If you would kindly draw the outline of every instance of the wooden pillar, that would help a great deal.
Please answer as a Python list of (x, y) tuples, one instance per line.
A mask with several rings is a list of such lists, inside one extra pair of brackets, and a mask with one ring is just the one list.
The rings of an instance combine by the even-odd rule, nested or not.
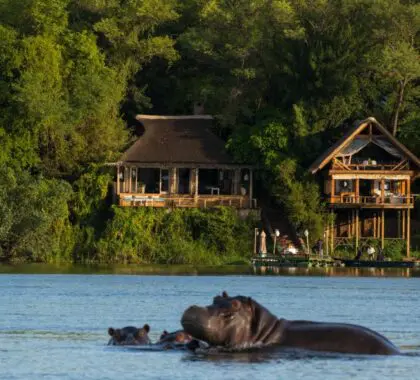
[(381, 248), (384, 249), (385, 230), (385, 213), (384, 209), (382, 209), (381, 216), (382, 223), (381, 224)]
[(385, 182), (383, 178), (381, 180), (381, 203), (383, 204), (385, 201)]
[(351, 223), (352, 225), (351, 215), (349, 212), (347, 215), (347, 235), (349, 239), (351, 236)]
[(404, 210), (402, 210), (401, 226), (402, 228), (402, 239), (405, 239), (406, 216), (406, 211)]
[(355, 181), (355, 199), (356, 197), (355, 202), (358, 203), (359, 203), (360, 184), (359, 178), (356, 178)]
[(373, 215), (373, 237), (376, 238), (377, 236), (377, 215), (375, 212)]
[(331, 177), (331, 203), (334, 203), (335, 201), (335, 181), (333, 177)]
[(138, 167), (135, 167), (135, 193), (138, 193)]
[(233, 192), (234, 196), (235, 195), (239, 194), (239, 188), (241, 176), (241, 169), (235, 169), (234, 172), (233, 190)]
[(120, 180), (120, 165), (117, 165), (117, 187), (116, 192), (118, 196), (120, 193), (120, 185), (121, 187)]
[(356, 217), (355, 224), (355, 243), (356, 251), (358, 250), (359, 244), (359, 209), (356, 209), (355, 212), (355, 219)]
[(169, 193), (172, 195), (177, 193), (177, 182), (176, 184), (177, 178), (177, 169), (173, 167), (171, 168), (169, 168)]
[(194, 196), (197, 200), (198, 198), (199, 182), (199, 170), (197, 167), (195, 170), (195, 191)]
[(253, 204), (253, 171), (254, 170), (250, 169), (249, 181), (249, 208), (252, 208)]
[(195, 169), (190, 169), (189, 184), (189, 193), (190, 195), (194, 195), (195, 193)]
[(401, 238), (401, 210), (398, 210), (397, 213), (397, 238)]
[(128, 169), (129, 175), (129, 183), (128, 181), (129, 191), (127, 192), (131, 193), (132, 191), (132, 169), (131, 165)]
[(128, 184), (129, 178), (128, 180), (129, 175), (128, 168), (126, 167), (124, 167), (124, 177), (123, 188), (125, 193), (129, 192), (128, 191)]
[(410, 209), (407, 209), (406, 213), (407, 215), (407, 222), (406, 239), (406, 255), (408, 259), (410, 256), (410, 240), (411, 236), (410, 231), (411, 228), (410, 223)]
[(410, 204), (411, 190), (411, 183), (409, 178), (407, 181), (407, 194), (406, 203), (409, 204)]

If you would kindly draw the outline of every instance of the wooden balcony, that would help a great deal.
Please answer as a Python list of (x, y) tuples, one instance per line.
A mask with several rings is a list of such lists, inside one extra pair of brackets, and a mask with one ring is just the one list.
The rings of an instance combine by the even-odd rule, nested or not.
[(400, 161), (384, 163), (373, 160), (369, 161), (365, 161), (358, 163), (346, 163), (340, 160), (335, 158), (332, 164), (331, 170), (336, 171), (388, 171), (392, 172), (399, 171), (409, 171), (410, 169), (409, 161), (405, 159)]
[(398, 195), (394, 194), (388, 195), (382, 197), (378, 196), (356, 196), (356, 194), (352, 192), (347, 192), (337, 195), (328, 197), (327, 201), (331, 207), (346, 208), (380, 208), (399, 209), (414, 208), (414, 196)]
[(249, 196), (235, 195), (199, 195), (195, 197), (192, 195), (172, 194), (174, 195), (162, 194), (157, 194), (123, 193), (119, 195), (119, 205), (125, 207), (136, 207), (177, 208), (211, 208), (219, 206), (227, 206), (239, 209), (250, 209), (257, 208), (257, 203), (256, 199), (250, 200)]

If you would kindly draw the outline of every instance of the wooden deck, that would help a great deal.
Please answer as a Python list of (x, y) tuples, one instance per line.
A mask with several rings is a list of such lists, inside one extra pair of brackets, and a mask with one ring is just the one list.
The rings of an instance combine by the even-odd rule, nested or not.
[(124, 194), (119, 194), (119, 205), (123, 207), (154, 207), (159, 208), (163, 207), (170, 208), (210, 208), (220, 206), (227, 206), (239, 209), (244, 209), (257, 208), (257, 203), (256, 199), (252, 199), (252, 203), (249, 197), (238, 195), (200, 195), (196, 197), (189, 195), (148, 194), (122, 193)]
[(333, 196), (328, 197), (327, 200), (331, 207), (348, 208), (380, 208), (399, 209), (414, 208), (414, 196), (401, 196), (393, 195), (381, 197), (369, 196), (356, 196), (355, 193), (348, 193), (343, 193), (339, 195)]
[(286, 255), (272, 255), (263, 257), (261, 256), (254, 256), (251, 263), (255, 266), (267, 266), (290, 267), (323, 267), (340, 266), (340, 262), (335, 260), (328, 256), (321, 257), (316, 255), (299, 254), (295, 255), (288, 254)]

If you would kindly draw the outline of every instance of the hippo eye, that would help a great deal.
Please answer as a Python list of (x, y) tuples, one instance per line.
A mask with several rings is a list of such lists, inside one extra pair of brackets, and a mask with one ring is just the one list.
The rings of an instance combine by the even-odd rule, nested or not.
[(222, 317), (227, 320), (229, 320), (233, 318), (234, 317), (234, 313), (233, 313), (229, 311), (222, 313)]

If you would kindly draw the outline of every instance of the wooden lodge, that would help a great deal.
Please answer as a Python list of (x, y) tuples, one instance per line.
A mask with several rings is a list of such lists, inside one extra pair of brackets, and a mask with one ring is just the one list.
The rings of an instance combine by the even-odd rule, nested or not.
[(368, 118), (350, 129), (341, 139), (314, 162), (310, 169), (313, 174), (320, 172), (323, 178), (324, 186), (324, 196), (334, 217), (325, 229), (326, 248), (332, 253), (339, 246), (352, 245), (356, 249), (367, 240), (376, 239), (383, 249), (387, 239), (406, 240), (406, 256), (410, 257), (410, 212), (414, 205), (414, 198), (411, 192), (411, 184), (420, 171), (420, 160), (404, 146), (385, 128), (373, 118)]
[(140, 136), (122, 156), (116, 164), (116, 173), (115, 192), (120, 206), (137, 207), (195, 207), (208, 208), (218, 206), (230, 206), (240, 209), (249, 209), (256, 208), (256, 201), (253, 197), (253, 166), (236, 164), (225, 148), (225, 142), (211, 131), (213, 117), (206, 115), (178, 116), (139, 115), (135, 118), (139, 121)]

